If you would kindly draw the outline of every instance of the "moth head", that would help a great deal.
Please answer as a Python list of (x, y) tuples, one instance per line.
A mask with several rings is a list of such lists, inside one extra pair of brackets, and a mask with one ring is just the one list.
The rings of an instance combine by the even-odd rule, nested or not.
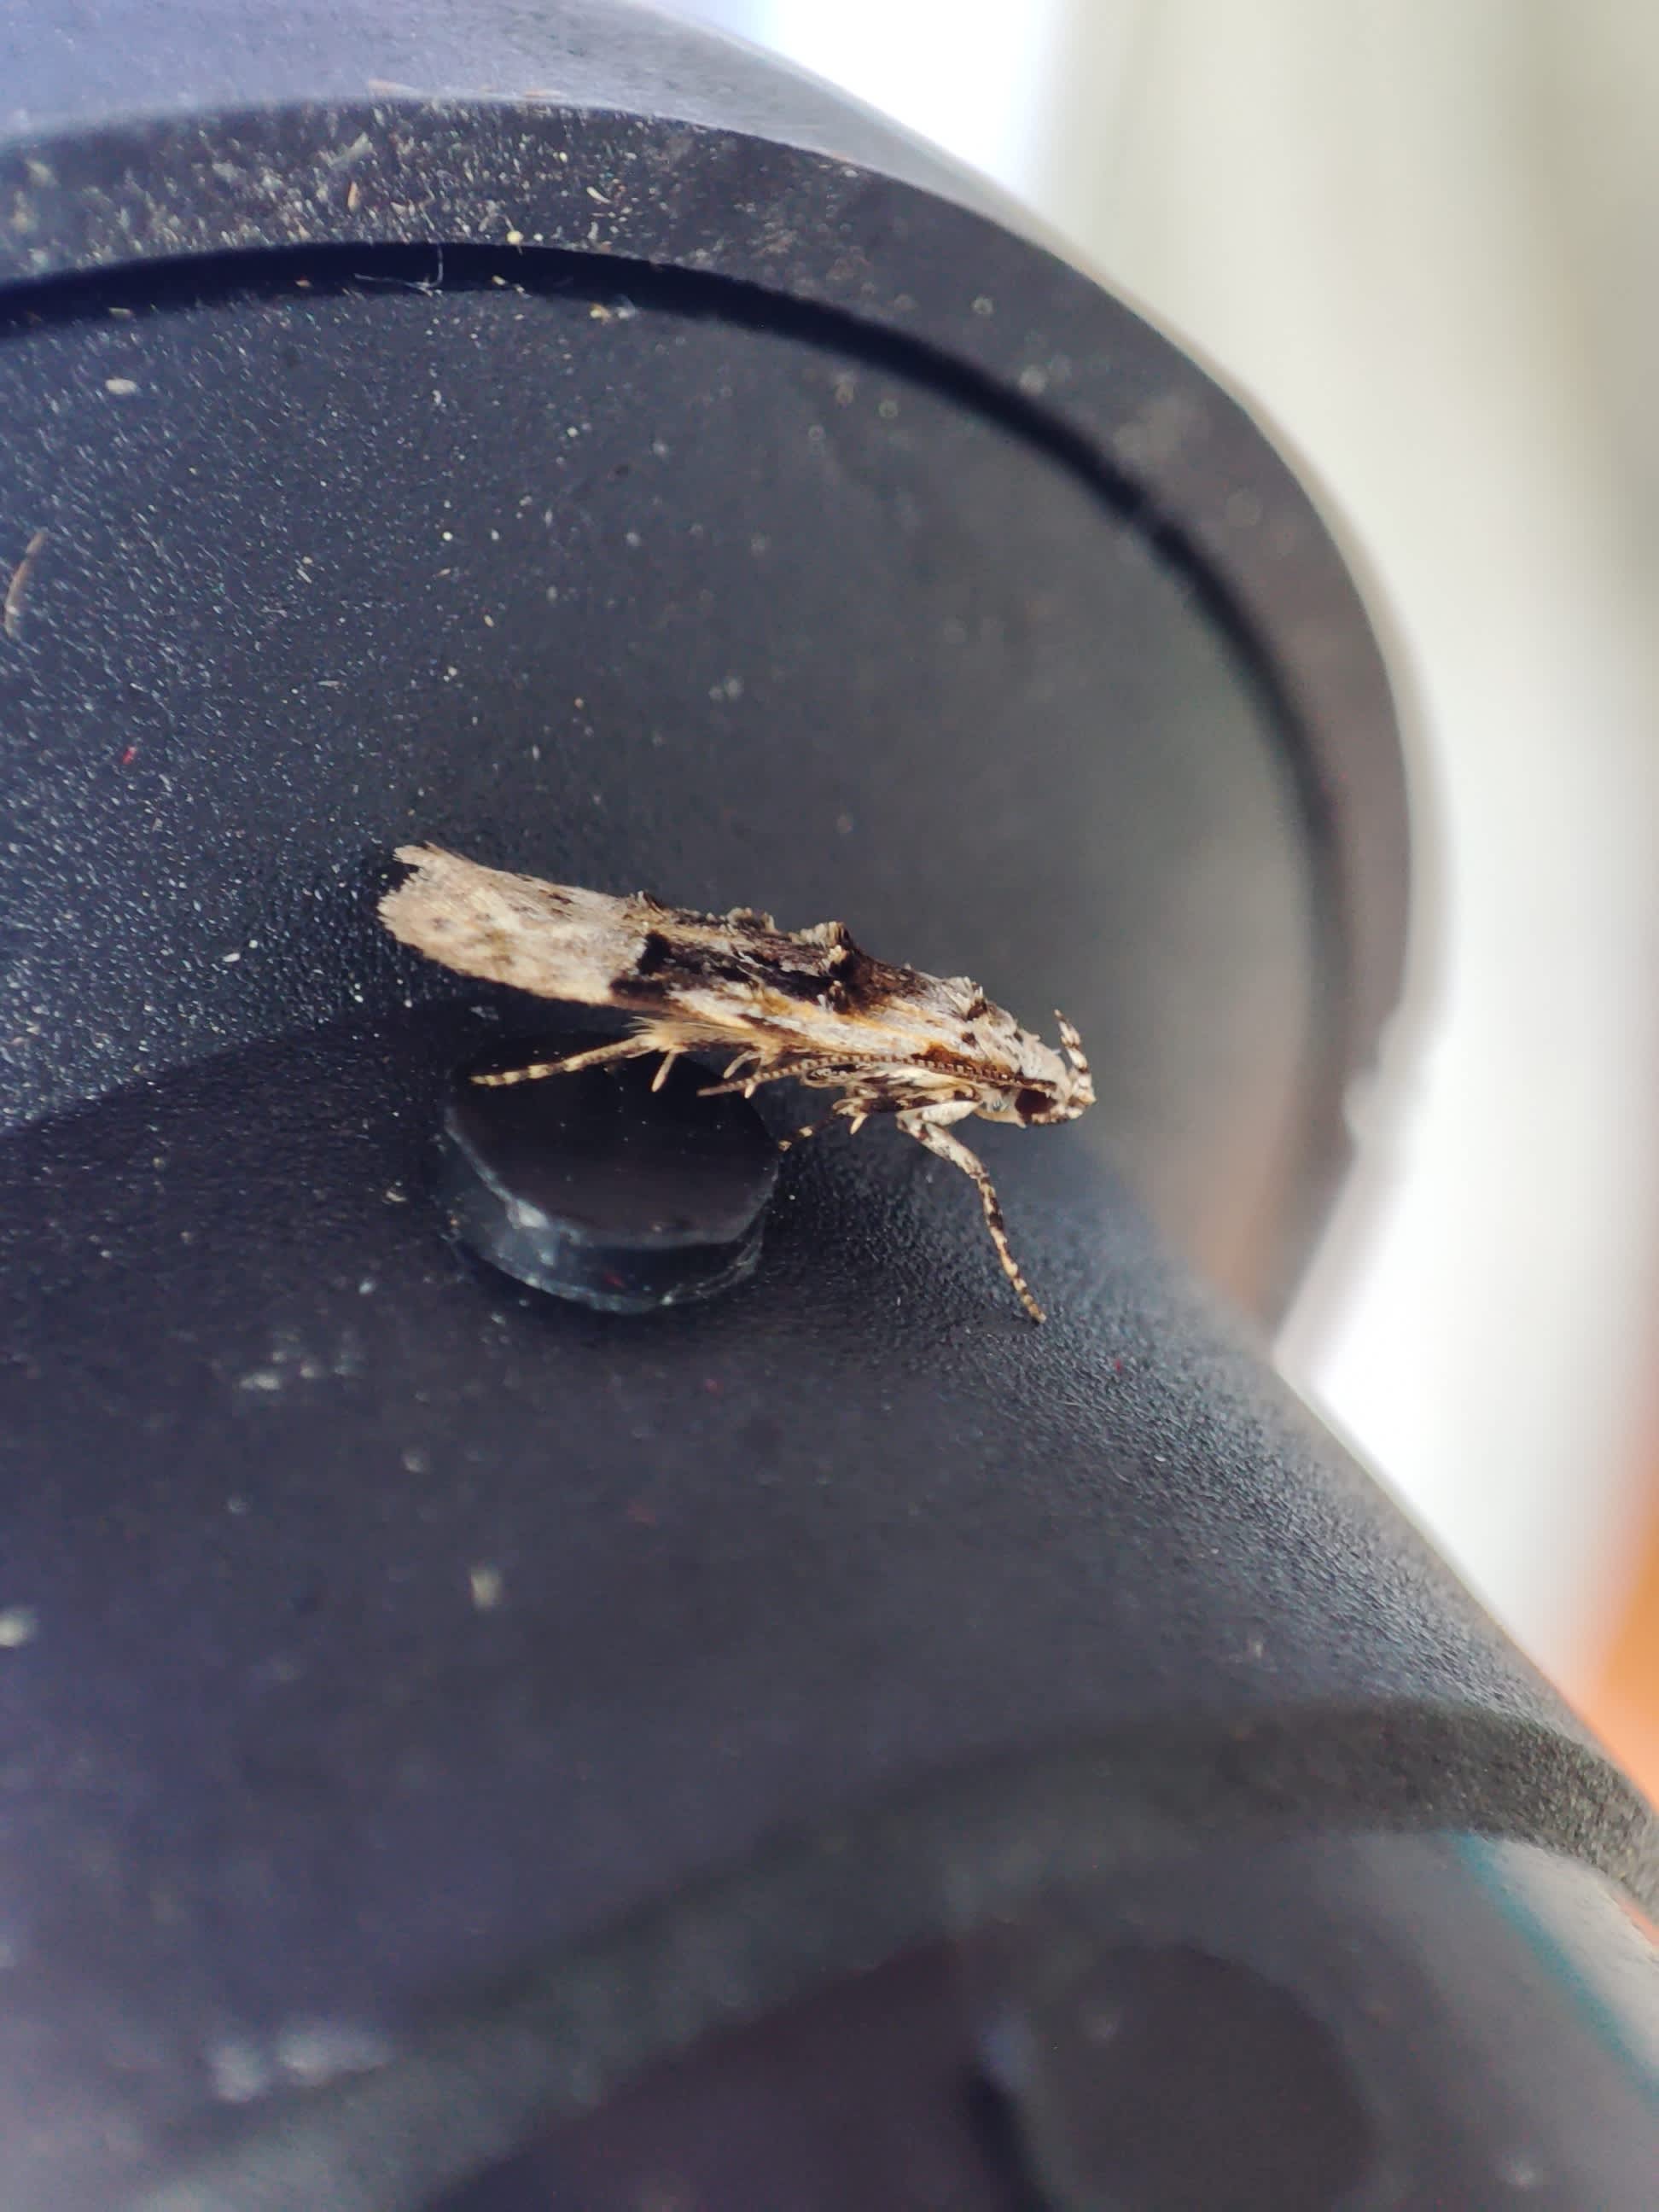
[(1026, 1033), (1022, 1033), (1018, 1080), (1007, 1095), (1007, 1105), (985, 1117), (1026, 1127), (1051, 1125), (1075, 1119), (1096, 1102), (1092, 1079), (1078, 1031), (1062, 1017), (1058, 1017), (1062, 1048), (1060, 1052)]
[(1050, 1124), (1075, 1119), (1096, 1102), (1091, 1075), (1078, 1030), (1064, 1016), (1056, 1012), (1063, 1054), (1046, 1047), (1040, 1048), (1048, 1079), (1042, 1086), (1047, 1100), (1036, 1097), (1035, 1086), (1016, 1097), (1019, 1120), (1029, 1124)]

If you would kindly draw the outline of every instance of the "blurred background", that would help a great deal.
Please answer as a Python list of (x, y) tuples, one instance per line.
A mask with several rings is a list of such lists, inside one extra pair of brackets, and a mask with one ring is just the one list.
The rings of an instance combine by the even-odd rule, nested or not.
[(678, 10), (742, 34), (831, 80), (999, 182), (1064, 249), (1207, 361), (1301, 464), (1370, 595), (1408, 716), (1420, 874), (1413, 987), (1380, 1079), (1352, 1103), (1360, 1164), (1279, 1347), (1284, 1369), (1401, 1498), (1488, 1605), (1656, 1796), (1659, 1788), (1659, 12), (1645, 0), (673, 0)]

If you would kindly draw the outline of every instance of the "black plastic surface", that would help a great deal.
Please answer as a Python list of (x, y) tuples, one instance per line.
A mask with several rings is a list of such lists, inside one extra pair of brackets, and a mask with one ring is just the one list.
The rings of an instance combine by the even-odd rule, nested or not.
[(783, 319), (742, 295), (561, 261), (450, 256), (441, 292), (426, 257), (402, 256), (357, 283), (349, 257), (252, 268), (249, 282), (35, 295), (0, 343), (0, 405), (14, 461), (0, 482), (0, 543), (49, 529), (0, 678), (11, 819), (0, 869), (9, 964), (0, 988), (5, 1110), (21, 1119), (145, 1073), (453, 983), (378, 929), (371, 897), (392, 846), (434, 836), (491, 865), (709, 909), (757, 904), (792, 926), (836, 917), (885, 955), (941, 975), (967, 971), (1030, 1024), (1064, 1006), (1090, 1045), (1102, 1103), (1080, 1128), (1132, 1176), (1172, 1235), (1224, 1282), (1264, 1304), (1303, 1243), (1334, 1066), (1322, 1018), (1338, 988), (1321, 930), (1321, 868), (1269, 696), (1194, 581), (1065, 459), (905, 356), (861, 348), (852, 325)]
[[(1217, 1133), (1195, 1127), (1206, 1099), (1259, 1082), (1268, 1061), (1209, 1052), (1196, 1080), (1122, 1118), (1118, 1153), (1186, 1249), (1261, 1311), (1282, 1302), (1347, 1152), (1343, 1091), (1369, 1065), (1401, 974), (1407, 872), (1404, 786), (1389, 685), (1351, 580), (1304, 489), (1241, 409), (1176, 349), (1084, 277), (960, 202), (987, 199), (925, 149), (768, 60), (647, 12), (574, 0), (535, 13), (478, 4), (466, 15), (422, 4), (388, 15), (357, 0), (315, 14), (226, 15), (196, 0), (131, 0), (131, 39), (100, 9), (44, 16), (13, 7), (10, 143), (0, 138), (0, 280), (339, 241), (430, 240), (433, 250), (403, 280), (441, 281), (459, 246), (492, 248), (537, 284), (564, 280), (546, 250), (580, 252), (628, 293), (641, 262), (751, 285), (775, 319), (834, 309), (837, 349), (900, 347), (902, 375), (943, 375), (977, 413), (1014, 417), (1121, 504), (1140, 546), (1174, 554), (1205, 621), (1253, 659), (1270, 696), (1317, 902), (1315, 1036), (1292, 1113), (1249, 1167), (1205, 1180)], [(854, 566), (839, 573), (867, 608), (885, 591), (908, 642), (854, 641), (825, 702), (836, 739), (876, 702), (833, 697), (862, 662), (883, 683), (931, 647), (927, 611)], [(483, 423), (456, 419), (454, 393), (485, 388), (483, 361), (449, 379), (450, 416), (427, 413), (444, 384), (371, 376), (379, 447), (471, 439)], [(1234, 749), (1222, 743), (1205, 766), (1218, 812), (1167, 835), (1111, 840), (1114, 869), (1137, 851), (1183, 884), (1236, 838), (1217, 778)], [(892, 498), (948, 483), (949, 460), (917, 445), (908, 474), (870, 453), (855, 420), (823, 417), (827, 463), (867, 483), (872, 461)], [(295, 427), (276, 420), (290, 373), (239, 331), (227, 373), (259, 380), (240, 410), (280, 446)], [(1143, 981), (1144, 1002), (1202, 1042), (1223, 1017), (1194, 958), (1178, 991)], [(204, 660), (184, 637), (162, 665), (212, 668), (236, 599), (211, 592), (216, 556), (168, 537), (192, 558), (217, 614)], [(917, 527), (949, 570), (983, 552), (924, 503)], [(42, 521), (41, 487), (0, 514), (20, 550)], [(1230, 998), (1277, 983), (1246, 937)], [(799, 503), (782, 488), (800, 548), (817, 544), (817, 489)], [(1111, 1043), (1126, 1067), (1142, 1063), (1146, 1022)], [(1178, 1165), (1155, 1157), (1152, 1130), (1187, 1132)], [(587, 647), (568, 687), (580, 696), (608, 649)], [(1003, 743), (1021, 747), (1042, 702), (1027, 700)], [(595, 354), (578, 372), (588, 393), (620, 366)], [(246, 439), (210, 436), (207, 481)], [(80, 438), (64, 426), (88, 463), (106, 451), (105, 422)], [(689, 484), (671, 494), (687, 522), (711, 520)], [(818, 548), (820, 585), (859, 549)], [(1119, 659), (1105, 704), (1152, 651)], [(1020, 624), (994, 652), (1045, 650)], [(140, 589), (157, 545), (125, 548)], [(902, 722), (880, 734), (901, 758), (916, 742)], [(1117, 818), (1140, 820), (1139, 793), (1117, 793)], [(51, 485), (72, 489), (82, 471), (59, 466)], [(289, 551), (318, 553), (310, 526)], [(356, 611), (310, 614), (349, 629)], [(1170, 937), (1141, 925), (1142, 948)], [(519, 397), (498, 380), (490, 405)]]
[(1371, 1832), (1274, 1840), (1245, 1829), (1204, 1848), (1011, 1901), (999, 1916), (699, 2045), (443, 2197), (441, 2212), (528, 2212), (553, 2204), (623, 2212), (653, 2203), (763, 2212), (1080, 2212), (1103, 2206), (1148, 2212), (1409, 2212), (1430, 2204), (1469, 2212), (1648, 2212), (1653, 2199), (1654, 1954), (1609, 1887), (1580, 1868), (1522, 1845)]
[[(8, 1978), (7, 2134), (72, 2173), (111, 2113), (150, 2159), (212, 2113), (264, 2124), (264, 2107), (224, 2103), (224, 2056), (320, 2022), (346, 2050), (414, 2054), (501, 1979), (649, 1907), (652, 1930), (565, 1973), (558, 2063), (601, 2082), (691, 2032), (936, 1930), (975, 1896), (1246, 1818), (1474, 1827), (1565, 1849), (1654, 1896), (1652, 1832), (1637, 1802), (1382, 1500), (1269, 1379), (1234, 1327), (1183, 1282), (1073, 1130), (986, 1133), (1012, 1226), (1052, 1316), (1039, 1330), (1009, 1306), (969, 1189), (888, 1131), (791, 1156), (759, 1273), (729, 1297), (641, 1322), (487, 1291), (420, 1194), (428, 1133), (453, 1067), (488, 1038), (475, 1017), (439, 1011), (233, 1054), (14, 1136), (0, 1154), (0, 1331), (10, 1356), (0, 1439), (9, 1600), (33, 1607), (39, 1632), (4, 1660), (15, 1959)], [(737, 1875), (710, 1936), (702, 1905), (672, 1902), (690, 1876), (745, 1866), (782, 1831), (811, 1837), (891, 1796), (918, 1801), (887, 1836), (808, 1860), (773, 1907), (762, 1871)], [(484, 2137), (549, 2094), (542, 2057), (526, 2107), (512, 2083), (472, 2085)], [(411, 2154), (470, 2140), (441, 2098)]]
[[(926, 189), (938, 166), (754, 58), (598, 8), (272, 14), (133, 8), (131, 67), (111, 60), (108, 14), (12, 10), (0, 141), (0, 563), (37, 550), (0, 646), (3, 1099), (0, 1167), (0, 1721), (6, 1812), (0, 2117), (14, 2200), (380, 2212), (425, 2203), (656, 2062), (1067, 1880), (1119, 1878), (1254, 1830), (1447, 1832), (1512, 1840), (1650, 1903), (1659, 1888), (1652, 1814), (1373, 1488), (1285, 1393), (1213, 1286), (1271, 1319), (1304, 1259), (1345, 1150), (1340, 1103), (1394, 1002), (1406, 915), (1403, 775), (1386, 684), (1353, 587), (1304, 493), (1246, 416), (1165, 339), (1031, 245)], [(789, 1159), (754, 1279), (711, 1304), (625, 1320), (537, 1300), (464, 1261), (427, 1182), (427, 1147), (454, 1072), (526, 1012), (400, 953), (374, 917), (390, 848), (414, 836), (559, 879), (848, 926), (893, 958), (975, 975), (1026, 1021), (1063, 1005), (1090, 1044), (1102, 1103), (1067, 1129), (982, 1133), (1016, 1246), (1052, 1316), (1036, 1330), (1012, 1307), (963, 1180), (879, 1127)]]

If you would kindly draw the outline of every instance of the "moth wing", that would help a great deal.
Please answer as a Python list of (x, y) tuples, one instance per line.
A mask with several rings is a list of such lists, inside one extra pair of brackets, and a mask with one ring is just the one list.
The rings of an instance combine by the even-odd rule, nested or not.
[(634, 902), (489, 868), (432, 846), (399, 848), (396, 855), (412, 872), (380, 902), (380, 918), (392, 935), (450, 969), (550, 999), (593, 1005), (613, 1003), (618, 978), (633, 969), (645, 939)]

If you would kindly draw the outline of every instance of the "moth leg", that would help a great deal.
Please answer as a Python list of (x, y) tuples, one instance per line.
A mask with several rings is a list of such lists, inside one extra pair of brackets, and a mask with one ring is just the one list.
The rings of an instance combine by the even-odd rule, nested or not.
[(680, 1048), (672, 1048), (665, 1051), (650, 1087), (653, 1093), (661, 1090), (677, 1060), (681, 1055)]
[(854, 1098), (843, 1097), (836, 1102), (828, 1113), (811, 1123), (802, 1127), (787, 1139), (781, 1140), (780, 1149), (787, 1150), (834, 1127), (839, 1121), (848, 1120), (849, 1133), (855, 1134), (869, 1117), (869, 1108)]
[(663, 1049), (647, 1033), (631, 1035), (563, 1059), (535, 1062), (524, 1066), (503, 1072), (473, 1075), (472, 1082), (483, 1086), (501, 1086), (541, 1079), (552, 1074), (574, 1073)]
[(869, 1095), (853, 1092), (837, 1100), (832, 1110), (833, 1115), (848, 1119), (849, 1134), (856, 1135), (873, 1113), (878, 1109), (878, 1101)]
[(779, 1140), (779, 1150), (786, 1152), (800, 1145), (822, 1133), (833, 1126), (836, 1116), (833, 1112), (810, 1124), (802, 1126), (789, 1136)]
[(897, 1115), (898, 1126), (938, 1157), (957, 1166), (974, 1182), (979, 1193), (988, 1228), (1004, 1271), (1033, 1322), (1042, 1322), (1046, 1316), (1030, 1289), (1009, 1245), (1000, 1204), (989, 1174), (975, 1154), (949, 1130), (911, 1110)]

